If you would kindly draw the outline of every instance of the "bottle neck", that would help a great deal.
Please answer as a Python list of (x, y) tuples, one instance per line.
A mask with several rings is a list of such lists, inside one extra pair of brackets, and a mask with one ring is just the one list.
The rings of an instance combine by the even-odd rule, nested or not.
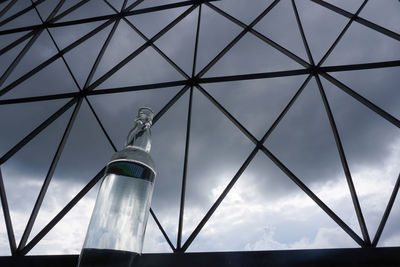
[(141, 119), (137, 119), (133, 127), (129, 133), (126, 142), (125, 147), (135, 147), (140, 148), (149, 153), (151, 148), (151, 130), (150, 132), (151, 123), (146, 122), (145, 124)]

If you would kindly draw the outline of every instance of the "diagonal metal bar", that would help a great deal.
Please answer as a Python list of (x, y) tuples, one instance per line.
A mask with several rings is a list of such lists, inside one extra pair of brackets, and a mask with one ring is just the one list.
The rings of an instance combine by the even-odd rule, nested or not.
[(50, 100), (61, 99), (72, 98), (77, 97), (80, 95), (79, 92), (74, 92), (76, 93), (68, 93), (49, 95), (40, 96), (30, 97), (20, 98), (10, 99), (6, 99), (0, 100), (0, 105), (14, 104), (23, 103), (28, 103), (33, 102)]
[(0, 22), (0, 27), (19, 17), (30, 11), (35, 8), (35, 6), (40, 4), (46, 0), (38, 0), (37, 2), (33, 3), (28, 7), (27, 7), (24, 9), (5, 19), (1, 21)]
[(1, 49), (0, 50), (0, 56), (7, 52), (8, 51), (14, 48), (18, 45), (24, 41), (28, 39), (35, 34), (35, 31), (31, 31), (18, 39), (14, 41), (8, 45)]
[(153, 210), (152, 209), (151, 207), (150, 209), (150, 213), (155, 221), (159, 229), (162, 233), (167, 242), (171, 248), (174, 253), (176, 249), (173, 245), (165, 231), (161, 225)]
[[(180, 207), (178, 228), (177, 243), (177, 250), (180, 250), (182, 245), (182, 237), (183, 225), (184, 209), (186, 190), (187, 171), (188, 165), (188, 159), (190, 143), (191, 124), (192, 112), (193, 88), (193, 86), (191, 86), (189, 94), (189, 100), (187, 120), (186, 138), (185, 145), (185, 149), (183, 171), (181, 192)], [(193, 79), (195, 72), (197, 53), (198, 42), (200, 26), (201, 12), (201, 6), (200, 4), (198, 15), (196, 34), (194, 54), (193, 57), (192, 73), (191, 78)]]
[(393, 61), (388, 61), (369, 63), (353, 64), (347, 65), (327, 66), (316, 68), (317, 72), (322, 74), (325, 72), (334, 72), (343, 71), (362, 70), (378, 68), (396, 67), (400, 66), (400, 60), (395, 60)]
[(0, 17), (1, 17), (5, 14), (6, 14), (9, 9), (13, 7), (12, 6), (18, 1), (16, 0), (11, 0), (0, 12)]
[(26, 136), (18, 143), (7, 152), (0, 158), (0, 165), (4, 163), (5, 162), (17, 152), (25, 145), (29, 142), (37, 135), (49, 125), (59, 117), (66, 111), (74, 104), (77, 102), (78, 98), (73, 98), (67, 103), (48, 118), (31, 132)]
[[(188, 79), (191, 77), (184, 71), (174, 62), (163, 52), (153, 43), (152, 42), (150, 46), (157, 52), (173, 67), (183, 76), (187, 79)], [(145, 36), (142, 32), (127, 19), (124, 17), (123, 16), (123, 20), (139, 35), (147, 42), (151, 41), (150, 40), (150, 39)], [(118, 12), (107, 0), (103, 0), (116, 12)]]
[(25, 229), (18, 246), (18, 251), (22, 250), (26, 243), (28, 239), (38, 214), (44, 198), (48, 188), (53, 176), (55, 170), (70, 133), (77, 116), (82, 103), (82, 98), (80, 98), (75, 106), (74, 110), (67, 125), (52, 161), (48, 170), (47, 174), (40, 191), (32, 211)]
[(91, 0), (82, 0), (61, 13), (53, 18), (50, 22), (53, 23), (56, 21), (57, 21), (74, 11), (76, 10)]
[(194, 54), (193, 58), (192, 73), (191, 78), (193, 79), (195, 76), (196, 71), (196, 67), (198, 52), (199, 37), (201, 21), (202, 7), (202, 5), (199, 5), (198, 19), (197, 24), (195, 41)]
[(5, 221), (8, 239), (11, 252), (12, 256), (16, 254), (16, 243), (12, 224), (9, 209), (6, 193), (4, 185), (1, 170), (0, 168), (0, 197), (2, 206), (3, 214)]
[(343, 91), (373, 111), (394, 125), (399, 128), (400, 128), (400, 121), (374, 104), (354, 91), (353, 90), (334, 78), (328, 74), (324, 73), (321, 73), (321, 77), (322, 76)]
[(310, 80), (311, 80), (312, 76), (313, 75), (309, 75), (306, 79), (302, 84), (295, 94), (288, 103), (274, 122), (270, 127), (263, 137), (261, 138), (260, 143), (264, 143), (280, 122), (290, 109), (299, 96), (307, 85)]
[[(90, 102), (86, 96), (84, 96), (85, 100), (87, 103), (91, 111), (95, 117), (95, 118), (102, 130), (108, 140), (115, 152), (116, 148), (107, 132), (106, 131), (103, 125), (95, 111), (92, 106)], [(63, 61), (77, 88), (81, 91), (81, 89), (78, 82), (65, 58), (63, 54), (61, 57)], [(61, 51), (54, 39), (50, 31), (46, 28), (46, 30), (50, 37), (58, 52), (60, 52)], [(35, 6), (35, 9), (43, 24), (43, 20), (39, 12)], [(66, 0), (60, 0), (59, 4), (60, 8)], [(125, 0), (123, 4), (126, 4), (127, 0)], [(59, 8), (56, 7), (57, 13)], [(79, 95), (78, 93), (77, 96)]]
[[(183, 169), (181, 192), (180, 206), (178, 227), (177, 244), (177, 250), (180, 250), (182, 245), (182, 239), (183, 223), (185, 202), (186, 190), (186, 185), (188, 164), (188, 160), (190, 144), (191, 123), (192, 113), (193, 87), (192, 85), (189, 92), (189, 101), (187, 119), (186, 139), (185, 144), (185, 149)], [(201, 14), (201, 4), (199, 8), (197, 24), (196, 33), (195, 46), (193, 58), (192, 73), (191, 77), (193, 80), (195, 73), (196, 64), (198, 41), (200, 28)]]
[[(130, 11), (124, 11), (118, 14), (107, 15), (82, 19), (75, 20), (62, 22), (58, 22), (54, 23), (55, 20), (58, 20), (58, 16), (54, 20), (48, 22), (46, 25), (40, 24), (29, 26), (0, 31), (0, 35), (8, 34), (13, 33), (31, 30), (35, 30), (42, 29), (45, 27), (49, 27), (50, 28), (67, 26), (93, 22), (98, 21), (112, 20), (116, 20), (117, 18), (136, 15), (149, 13), (174, 8), (186, 6), (197, 5), (202, 2), (206, 2), (217, 1), (219, 0), (189, 0), (191, 1), (186, 1), (169, 4), (147, 8)], [(134, 8), (132, 7), (128, 7), (126, 10)], [(136, 2), (141, 2), (144, 0), (140, 0)], [(59, 16), (64, 15), (62, 12)], [(89, 1), (87, 0), (83, 0), (84, 2)]]
[(84, 85), (84, 88), (87, 88), (92, 80), (92, 79), (105, 52), (120, 22), (120, 19), (117, 19), (114, 24), (103, 45), (92, 67)]
[(360, 7), (356, 12), (351, 18), (346, 25), (339, 35), (335, 40), (331, 46), (327, 51), (323, 57), (321, 59), (318, 64), (318, 66), (321, 66), (334, 49), (344, 35), (347, 31), (350, 26), (354, 20), (357, 15), (358, 17), (358, 15), (364, 7), (368, 1), (369, 0), (364, 0), (364, 1)]
[[(323, 74), (329, 72), (359, 70), (380, 68), (395, 67), (400, 66), (400, 60), (393, 61), (389, 61), (381, 62), (345, 65), (320, 67), (316, 67), (315, 70), (311, 69), (302, 69), (283, 71), (258, 73), (239, 75), (225, 76), (201, 78), (196, 79), (197, 83), (210, 83), (260, 79), (282, 77), (286, 77), (298, 75), (310, 74), (314, 73)], [(181, 80), (179, 81), (158, 83), (124, 87), (104, 89), (100, 89), (88, 92), (65, 93), (50, 95), (46, 95), (42, 96), (0, 100), (0, 105), (32, 102), (66, 98), (71, 98), (79, 96), (96, 95), (108, 94), (143, 90), (147, 90), (184, 85), (191, 85), (191, 80)]]
[(108, 25), (112, 23), (114, 21), (107, 21), (98, 27), (68, 46), (55, 55), (50, 58), (19, 78), (13, 82), (3, 88), (0, 92), (0, 96), (3, 95), (9, 91), (16, 86), (32, 76), (41, 70), (55, 61), (63, 55), (71, 50), (97, 33), (108, 26)]
[(133, 59), (137, 56), (147, 48), (164, 34), (168, 31), (179, 22), (193, 11), (197, 6), (198, 5), (193, 5), (185, 11), (179, 16), (170, 23), (155, 35), (151, 38), (149, 42), (147, 42), (141, 46), (124, 59), (112, 68), (106, 73), (98, 79), (85, 89), (85, 90), (90, 91), (92, 90), (103, 82)]
[(81, 200), (90, 190), (103, 176), (105, 171), (105, 166), (78, 194), (52, 219), (52, 220), (23, 248), (20, 252), (21, 255), (25, 255), (44, 237), (62, 218)]
[[(310, 66), (308, 63), (298, 56), (294, 54), (285, 48), (281, 46), (267, 37), (256, 30), (252, 28), (248, 31), (251, 33), (277, 50), (287, 56), (301, 65), (305, 67), (309, 67)], [(209, 3), (206, 3), (206, 5), (223, 16), (232, 21), (232, 22), (245, 29), (249, 26), (235, 18), (224, 11), (213, 5)]]
[(246, 33), (250, 31), (250, 29), (272, 10), (280, 0), (276, 0), (270, 4), (259, 16), (255, 19), (244, 29), (225, 47), (199, 72), (196, 77), (201, 77), (213, 66), (214, 66), (217, 61), (221, 58), (239, 41)]
[(213, 77), (199, 78), (197, 79), (198, 83), (214, 83), (219, 82), (240, 81), (244, 80), (263, 79), (269, 78), (286, 77), (299, 75), (310, 74), (314, 71), (310, 68), (311, 69), (300, 69), (283, 71), (269, 72), (259, 73), (245, 74), (239, 75), (225, 76)]
[(261, 149), (283, 172), (313, 200), (321, 209), (325, 211), (325, 213), (329, 216), (356, 242), (361, 246), (366, 248), (367, 244), (344, 222), (322, 201), (298, 178), (277, 158), (269, 151), (266, 147), (262, 146)]
[(248, 166), (257, 153), (258, 151), (258, 147), (255, 147), (245, 161), (231, 180), (224, 190), (206, 214), (192, 233), (188, 238), (182, 247), (179, 251), (184, 252), (185, 252), (196, 237), (207, 222), (224, 199), (229, 192), (233, 187), (242, 174)]
[(386, 224), (387, 220), (389, 216), (395, 200), (399, 190), (400, 184), (400, 174), (399, 174), (394, 187), (390, 198), (388, 204), (382, 217), (381, 221), (379, 225), (373, 241), (372, 244), (373, 247), (376, 247), (380, 239), (382, 233)]
[(196, 85), (197, 89), (212, 103), (240, 130), (247, 138), (255, 144), (259, 143), (258, 142), (258, 141), (242, 124), (228, 111), (214, 98), (203, 88), (199, 85)]
[(41, 34), (42, 30), (38, 30), (40, 31), (36, 31), (33, 36), (23, 48), (9, 66), (0, 78), (0, 87), (2, 86), (9, 76), (19, 63), (32, 46), (39, 36)]
[(115, 153), (117, 150), (117, 149), (110, 136), (106, 130), (103, 123), (101, 121), (94, 109), (92, 105), (87, 97), (85, 97), (85, 101), (86, 101), (92, 113), (95, 117), (95, 118), (101, 129), (106, 138), (114, 151)]
[[(33, 44), (41, 34), (43, 32), (43, 28), (35, 32), (32, 37), (20, 52), (18, 55), (4, 73), (0, 78), (0, 86), (4, 85), (3, 84), (18, 64), (31, 47)], [(46, 21), (50, 20), (54, 17), (56, 13), (61, 7), (64, 2), (65, 1), (60, 1), (57, 5), (52, 11), (49, 15)], [(34, 3), (31, 6), (32, 8), (36, 8)], [(39, 18), (41, 18), (40, 16), (39, 14)]]
[[(17, 45), (21, 43), (25, 40), (27, 39), (35, 33), (35, 30), (29, 29), (27, 29), (31, 31), (29, 32), (15, 41), (9, 45), (0, 50), (0, 55), (4, 54), (4, 53), (13, 48)], [(58, 20), (67, 15), (78, 8), (84, 3), (85, 3), (90, 0), (82, 0), (82, 1), (76, 4), (59, 15), (50, 20), (52, 22)], [(42, 26), (42, 28), (45, 28), (47, 26)]]
[(365, 242), (370, 246), (371, 243), (366, 224), (362, 212), (356, 191), (354, 185), (349, 167), (347, 161), (338, 130), (337, 129), (336, 123), (327, 98), (322, 84), (318, 75), (315, 76), (320, 94), (329, 120), (334, 137), (341, 161), (350, 192), (353, 203), (355, 209), (362, 234)]
[(297, 23), (301, 36), (309, 61), (313, 66), (315, 65), (314, 62), (309, 46), (306, 38), (305, 35), (301, 22), (296, 5), (294, 0), (292, 0), (292, 5), (295, 16)]
[(169, 109), (173, 104), (175, 104), (178, 99), (188, 90), (189, 86), (187, 85), (183, 87), (170, 101), (156, 114), (153, 119), (153, 124), (157, 122)]
[[(400, 35), (396, 33), (378, 25), (360, 17), (356, 16), (355, 15), (354, 20), (361, 24), (381, 33), (398, 41), (400, 41)], [(344, 16), (348, 18), (352, 18), (353, 14), (340, 8), (321, 0), (311, 0), (314, 2), (335, 12)]]
[[(41, 64), (24, 75), (9, 85), (4, 88), (0, 91), (0, 96), (4, 94), (23, 81), (30, 77), (36, 73), (56, 60), (63, 55), (100, 31), (106, 27), (114, 21), (113, 19), (107, 21), (76, 41), (68, 46), (52, 57)], [(52, 13), (47, 20), (46, 23), (42, 24), (42, 29), (49, 27), (51, 22), (61, 18), (70, 12), (71, 12), (89, 0), (83, 0), (69, 9), (64, 12), (56, 17), (57, 18), (52, 18), (55, 14)], [(132, 4), (132, 8), (138, 3), (142, 2), (144, 0), (139, 0)], [(118, 19), (118, 17), (115, 18)]]
[[(332, 211), (307, 187), (288, 169), (271, 153), (259, 142), (250, 134), (250, 140), (256, 143), (257, 147), (260, 147), (275, 164), (284, 172), (308, 195), (336, 222), (338, 223), (340, 227), (346, 231), (356, 242), (362, 246), (367, 246), (367, 244), (349, 227)], [(230, 120), (234, 122), (235, 118), (227, 112), (223, 112)], [(237, 122), (237, 124), (238, 128), (245, 132), (249, 132)], [(212, 101), (217, 107), (220, 105), (216, 102)], [(194, 234), (190, 242), (194, 239), (197, 234)], [(204, 93), (206, 90), (200, 90), (199, 85), (198, 87), (199, 90)], [(304, 82), (300, 89), (305, 87)], [(206, 222), (208, 219), (203, 222), (203, 227)], [(267, 132), (263, 139), (265, 139), (268, 132)], [(202, 226), (201, 226), (197, 233), (201, 230)], [(308, 79), (312, 77), (310, 76)]]
[(180, 207), (179, 214), (178, 228), (177, 241), (177, 250), (181, 249), (182, 236), (183, 224), (184, 208), (185, 204), (186, 186), (187, 174), (188, 162), (188, 158), (190, 141), (192, 110), (193, 88), (192, 86), (189, 91), (189, 101), (187, 119), (186, 137), (185, 146), (185, 150), (183, 167), (183, 171), (181, 189)]
[[(366, 246), (365, 242), (349, 227), (331, 210), (306, 186), (288, 169), (271, 153), (263, 146), (261, 142), (258, 142), (255, 138), (251, 138), (251, 133), (249, 139), (256, 143), (257, 146), (252, 153), (254, 153), (253, 158), (259, 147), (261, 148), (274, 163), (284, 172), (309, 196), (347, 233), (359, 244), (362, 246)], [(225, 196), (221, 196), (217, 201), (212, 207), (193, 232), (185, 243), (181, 250), (181, 251), (185, 251), (201, 230), (202, 228), (222, 201), (231, 188), (227, 187)], [(222, 112), (232, 121), (236, 121), (236, 119), (226, 111), (226, 113)], [(245, 132), (248, 130), (241, 126), (238, 122), (238, 128)], [(247, 162), (247, 161), (243, 164), (247, 164), (245, 168), (239, 171), (243, 172), (247, 166), (250, 162), (252, 158)], [(234, 180), (232, 186), (236, 181), (239, 177), (235, 175)], [(204, 93), (205, 90), (198, 86), (197, 86), (200, 91)], [(215, 101), (211, 101), (218, 107), (221, 106)], [(304, 82), (300, 89), (306, 87)], [(265, 139), (268, 132), (262, 138)], [(287, 112), (285, 107), (284, 113)], [(307, 80), (308, 80), (312, 77), (310, 76)], [(240, 176), (241, 174), (236, 173)]]

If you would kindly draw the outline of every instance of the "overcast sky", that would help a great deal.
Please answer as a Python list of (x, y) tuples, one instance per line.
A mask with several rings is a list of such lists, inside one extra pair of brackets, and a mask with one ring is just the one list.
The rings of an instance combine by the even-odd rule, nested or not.
[[(349, 247), (359, 246), (260, 150), (226, 198), (187, 251), (223, 251)], [(362, 237), (360, 229), (332, 131), (315, 78), (311, 78), (294, 104), (264, 144), (284, 164), (351, 228)], [(373, 239), (400, 170), (400, 129), (384, 119), (325, 79), (320, 77), (334, 116), (371, 239)], [(255, 145), (195, 87), (193, 101), (183, 231), (183, 242), (188, 237), (252, 151)], [(34, 237), (98, 172), (112, 156), (113, 150), (95, 118), (87, 102), (83, 102), (57, 167), (30, 237)], [(189, 97), (189, 90), (152, 126), (152, 156), (158, 168), (152, 207), (172, 242), (176, 245)], [(72, 107), (1, 166), (17, 243), (21, 236), (50, 164), (72, 112)], [(263, 136), (306, 79), (306, 74), (288, 77), (202, 84), (200, 85), (258, 139)], [(111, 28), (112, 24), (66, 54), (65, 59), (72, 72), (73, 78), (61, 58), (1, 96), (0, 100), (79, 91), (73, 79), (82, 87)], [(139, 107), (150, 106), (156, 114), (183, 87), (170, 87), (143, 91), (92, 96), (88, 99), (114, 144), (121, 149)], [(250, 33), (246, 33), (204, 76), (210, 77), (298, 69), (304, 67)], [(394, 39), (354, 22), (322, 66), (326, 66), (400, 60), (400, 43)], [(399, 120), (400, 116), (400, 67), (329, 73), (334, 77)], [(97, 184), (29, 254), (80, 253), (99, 185)], [(1, 156), (70, 99), (60, 99), (20, 104), (0, 105), (0, 150)], [(186, 79), (150, 46), (94, 90), (181, 80)], [(310, 1), (295, 1), (314, 61), (320, 60), (348, 22), (347, 18)], [(241, 32), (242, 28), (203, 4), (201, 18), (196, 74), (200, 71), (231, 41)], [(306, 61), (307, 57), (290, 0), (282, 0), (253, 28)], [(155, 46), (166, 54), (187, 74), (191, 76), (198, 14), (198, 8), (155, 42)], [(97, 80), (146, 41), (125, 22), (121, 20), (92, 80)], [(58, 52), (48, 32), (43, 31), (36, 41), (0, 88), (3, 88)], [(400, 35), (400, 3), (395, 0), (368, 2), (359, 15)], [(179, 8), (132, 16), (127, 19), (149, 39), (189, 7)], [(212, 4), (249, 25), (273, 0), (224, 0)], [(75, 26), (51, 28), (50, 33), (61, 50), (104, 22), (93, 22)], [(378, 246), (400, 246), (400, 229), (395, 225), (400, 219), (400, 202), (397, 198)], [(92, 0), (59, 21), (67, 21), (115, 13), (105, 2)], [(143, 252), (167, 252), (171, 251), (153, 220), (149, 217)], [(0, 31), (41, 23), (37, 13), (33, 10), (0, 27)], [(0, 56), (0, 78), (28, 40)], [(0, 218), (0, 255), (10, 255), (4, 220)], [(363, 1), (326, 0), (354, 14)], [(58, 2), (49, 0), (37, 6), (41, 16), (46, 18)], [(20, 0), (2, 17), (1, 21), (30, 5), (30, 1)], [(24, 34), (23, 33), (0, 35), (0, 50)], [(157, 6), (162, 1), (146, 0), (134, 9)], [(58, 14), (80, 1), (66, 1)], [(109, 1), (119, 11), (123, 1)], [(171, 3), (177, 1), (165, 0), (161, 3)], [(0, 4), (1, 10), (7, 2)]]

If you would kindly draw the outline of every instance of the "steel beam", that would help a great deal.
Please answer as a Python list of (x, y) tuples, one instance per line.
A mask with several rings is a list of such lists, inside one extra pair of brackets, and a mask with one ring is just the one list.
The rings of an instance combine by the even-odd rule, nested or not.
[[(354, 20), (361, 24), (370, 28), (398, 41), (400, 41), (400, 35), (394, 32), (380, 26), (367, 20), (357, 16), (356, 17), (355, 15)], [(335, 12), (344, 16), (348, 18), (352, 18), (353, 14), (340, 8), (321, 0), (311, 0), (314, 2)]]
[(5, 222), (10, 249), (12, 255), (16, 255), (16, 243), (10, 215), (6, 192), (3, 180), (2, 174), (0, 168), (0, 198), (2, 206), (2, 210)]
[[(329, 249), (286, 250), (260, 251), (216, 252), (176, 253), (142, 254), (138, 259), (136, 266), (141, 267), (185, 267), (189, 266), (194, 267), (216, 266), (223, 267), (251, 267), (270, 266), (291, 267), (328, 266), (332, 267), (363, 266), (379, 267), (400, 266), (400, 261), (398, 256), (400, 253), (400, 248), (392, 248), (367, 248)], [(12, 257), (6, 256), (0, 258), (0, 266), (23, 267), (76, 267), (78, 262), (78, 255), (55, 255), (53, 256), (40, 256)]]

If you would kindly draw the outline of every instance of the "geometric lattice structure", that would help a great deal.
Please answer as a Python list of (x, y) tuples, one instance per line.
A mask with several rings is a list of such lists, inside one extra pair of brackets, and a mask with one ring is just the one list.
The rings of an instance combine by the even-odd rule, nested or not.
[[(400, 211), (397, 196), (400, 184), (400, 28), (399, 1), (296, 1), (292, 0), (228, 1), (157, 1), (147, 0), (93, 1), (12, 0), (0, 2), (0, 61), (1, 167), (0, 192), (4, 217), (3, 238), (6, 234), (12, 255), (24, 255), (38, 247), (37, 253), (52, 253), (52, 245), (67, 242), (64, 237), (39, 245), (65, 219), (64, 232), (83, 216), (85, 222), (77, 226), (84, 235), (98, 185), (109, 157), (122, 146), (138, 107), (148, 104), (155, 112), (152, 155), (159, 169), (146, 239), (151, 251), (197, 251), (281, 249), (304, 247), (355, 247), (398, 246), (400, 238), (394, 222)], [(75, 217), (67, 219), (78, 203), (84, 203)], [(75, 242), (73, 251), (78, 252), (82, 244)], [(83, 202), (88, 193), (90, 201)]]

